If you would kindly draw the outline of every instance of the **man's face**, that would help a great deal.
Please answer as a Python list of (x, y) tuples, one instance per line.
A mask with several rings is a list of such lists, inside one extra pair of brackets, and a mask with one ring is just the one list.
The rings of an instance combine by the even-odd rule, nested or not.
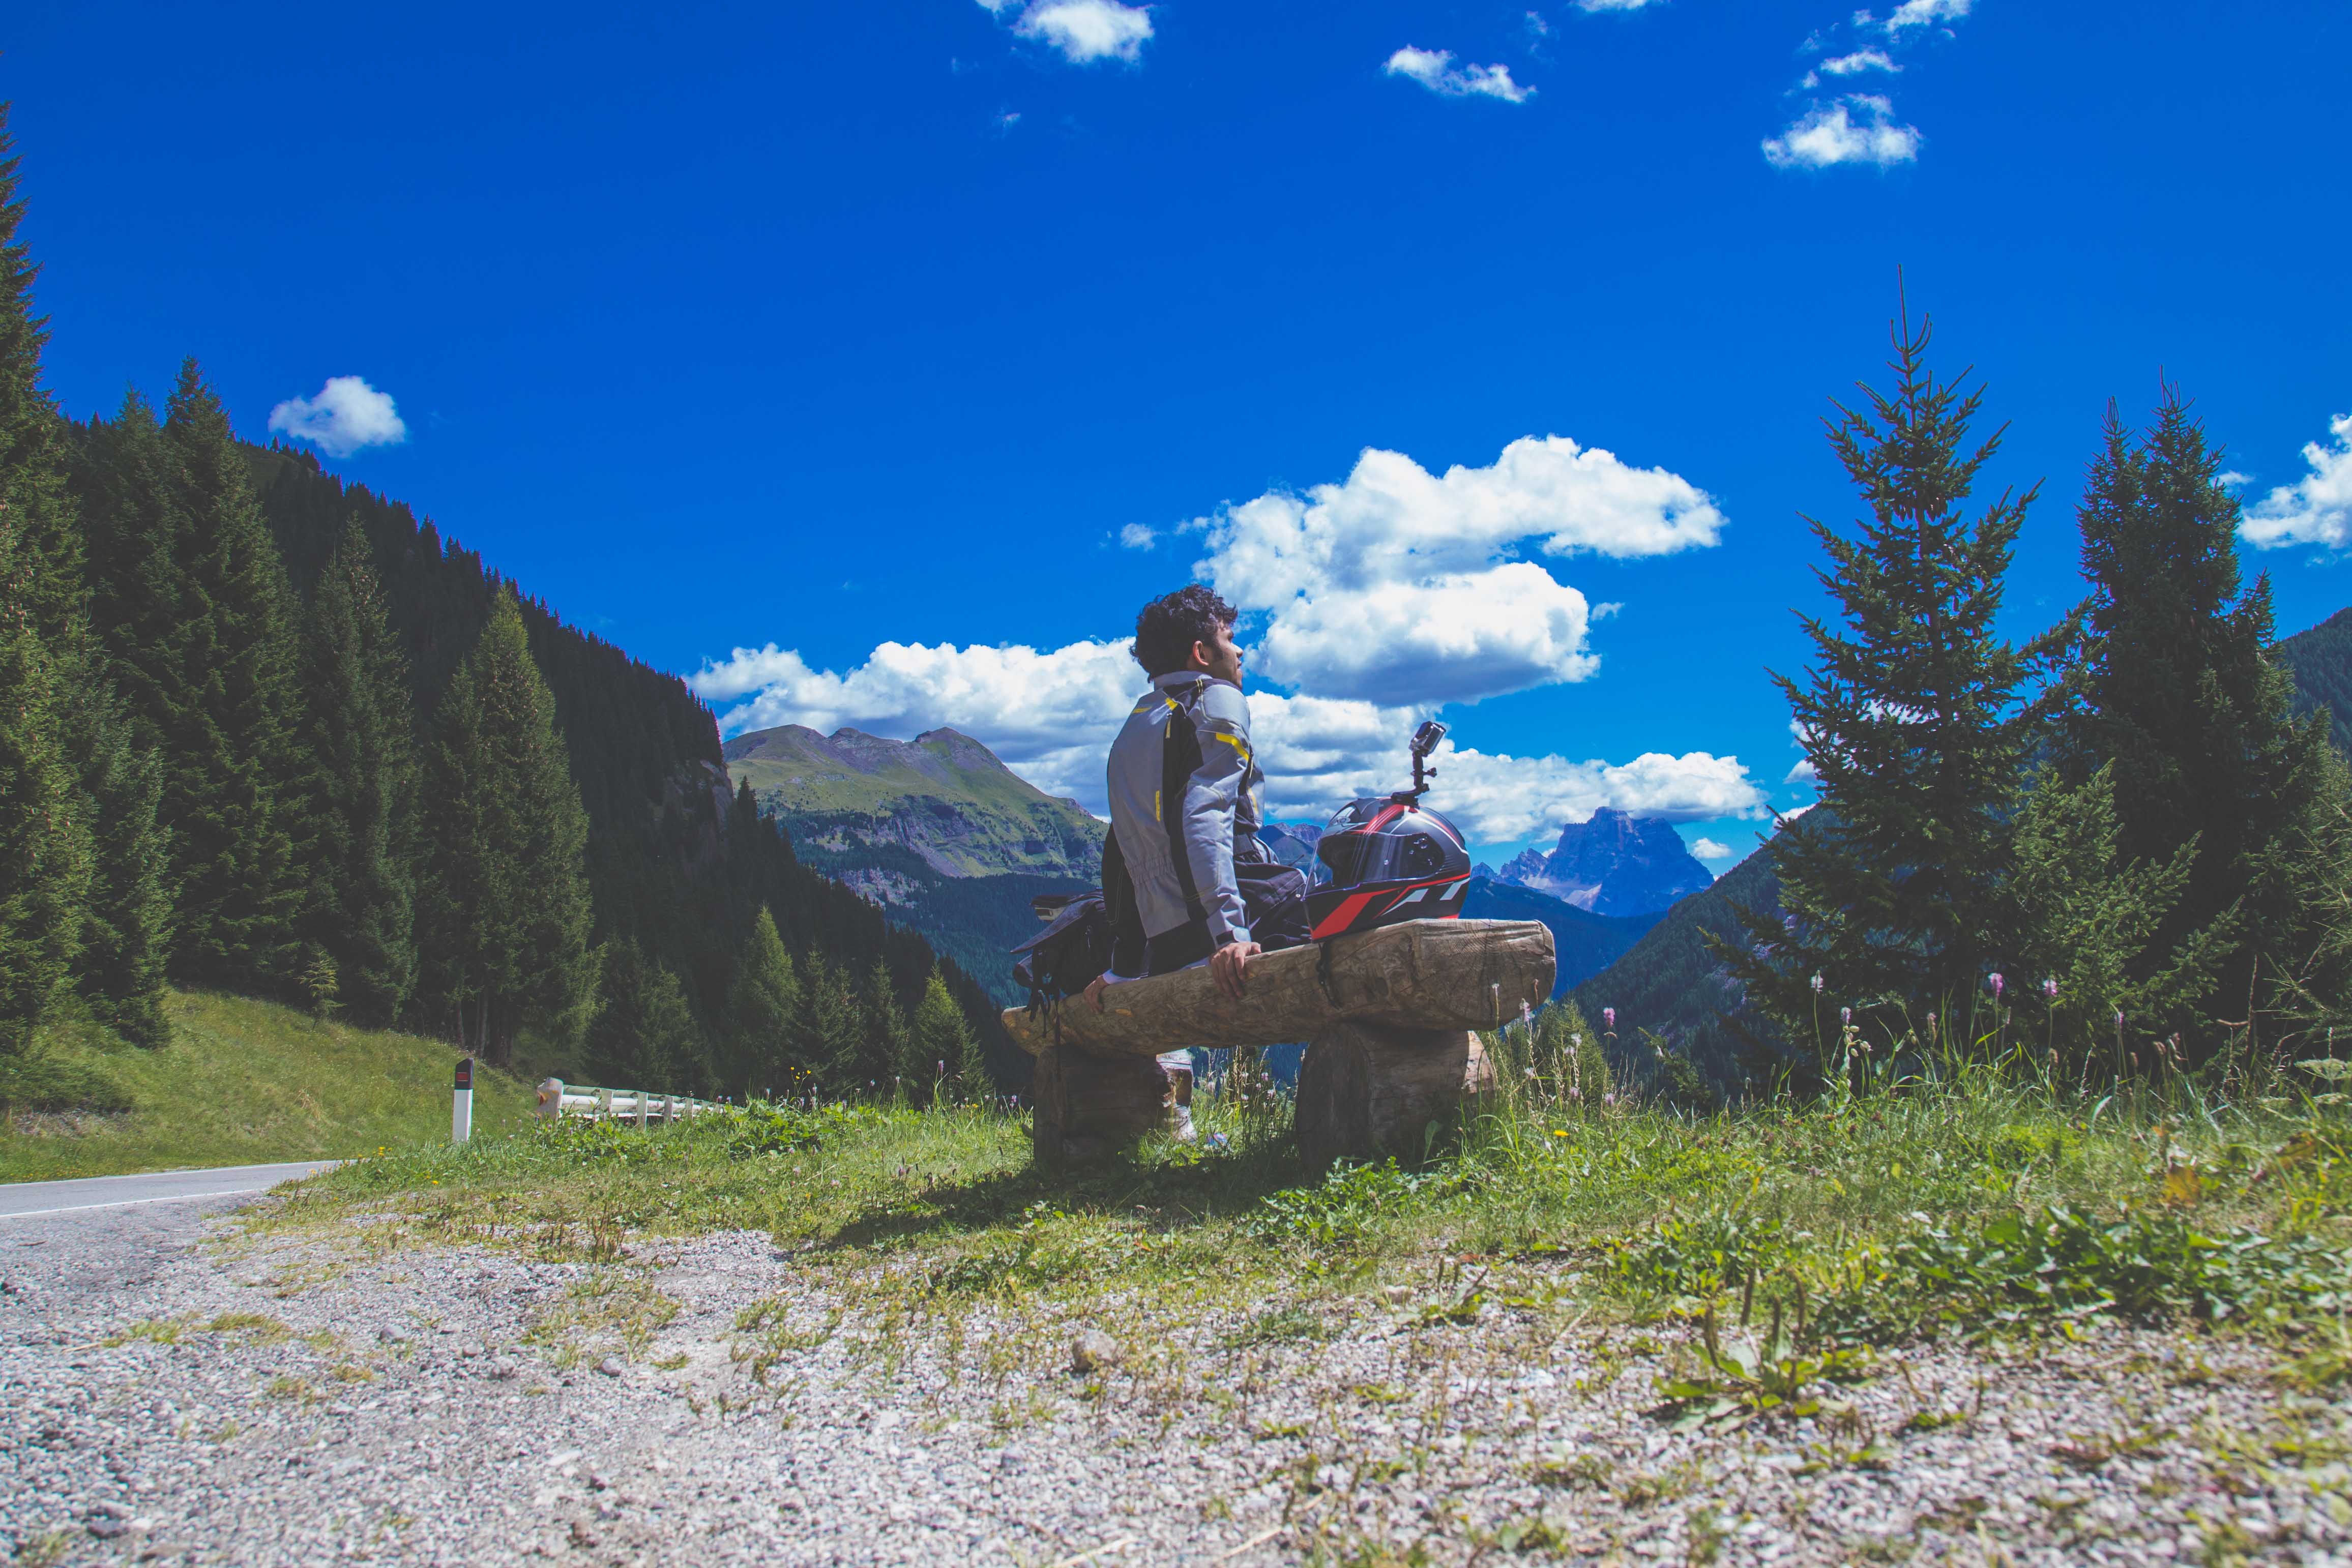
[(1194, 668), (1213, 678), (1225, 681), (1236, 686), (1242, 683), (1242, 653), (1234, 640), (1233, 626), (1228, 624), (1213, 625), (1212, 639), (1194, 643), (1192, 660)]

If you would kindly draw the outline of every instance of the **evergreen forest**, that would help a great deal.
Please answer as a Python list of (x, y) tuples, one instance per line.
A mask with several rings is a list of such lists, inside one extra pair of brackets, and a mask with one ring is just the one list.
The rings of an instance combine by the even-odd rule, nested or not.
[(41, 1023), (84, 1019), (142, 1047), (165, 1046), (167, 986), (290, 1001), (369, 1027), (402, 1027), (447, 1039), (501, 1065), (622, 1086), (733, 1096), (901, 1085), (913, 1098), (982, 1096), (1018, 1060), (982, 986), (845, 887), (798, 863), (787, 834), (728, 781), (713, 716), (679, 681), (569, 625), (401, 504), (341, 482), (306, 453), (243, 442), (193, 359), (159, 403), (134, 388), (110, 417), (68, 421), (44, 386), (36, 264), (18, 235), (24, 211), (0, 106), (0, 1059), (25, 1052)]

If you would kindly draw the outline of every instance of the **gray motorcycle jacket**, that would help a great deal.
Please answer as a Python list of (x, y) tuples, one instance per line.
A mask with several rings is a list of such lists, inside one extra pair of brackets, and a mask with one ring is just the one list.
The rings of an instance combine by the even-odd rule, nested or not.
[(1160, 676), (1133, 709), (1109, 751), (1108, 790), (1113, 825), (1146, 936), (1157, 936), (1201, 917), (1213, 943), (1252, 940), (1234, 869), (1236, 845), (1253, 840), (1262, 819), (1263, 776), (1254, 758), (1245, 697), (1238, 687), (1191, 671)]

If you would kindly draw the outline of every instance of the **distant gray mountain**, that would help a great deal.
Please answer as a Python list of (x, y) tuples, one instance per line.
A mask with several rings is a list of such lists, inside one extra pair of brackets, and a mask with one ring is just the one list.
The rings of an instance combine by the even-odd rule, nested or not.
[(1663, 819), (1639, 819), (1603, 806), (1586, 822), (1565, 825), (1554, 852), (1547, 857), (1529, 848), (1512, 859), (1496, 873), (1496, 881), (1547, 894), (1578, 908), (1606, 915), (1637, 915), (1665, 910), (1683, 898), (1713, 885), (1713, 877), (1691, 853), (1671, 824)]

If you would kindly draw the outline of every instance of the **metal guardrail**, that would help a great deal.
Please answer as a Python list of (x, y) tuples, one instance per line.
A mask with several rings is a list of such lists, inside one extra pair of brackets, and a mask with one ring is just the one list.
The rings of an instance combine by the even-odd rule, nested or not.
[(643, 1091), (568, 1086), (559, 1079), (550, 1078), (538, 1084), (535, 1113), (550, 1122), (569, 1115), (586, 1115), (600, 1119), (633, 1121), (640, 1129), (655, 1123), (670, 1124), (691, 1116), (730, 1109), (719, 1103), (683, 1096), (656, 1094)]

